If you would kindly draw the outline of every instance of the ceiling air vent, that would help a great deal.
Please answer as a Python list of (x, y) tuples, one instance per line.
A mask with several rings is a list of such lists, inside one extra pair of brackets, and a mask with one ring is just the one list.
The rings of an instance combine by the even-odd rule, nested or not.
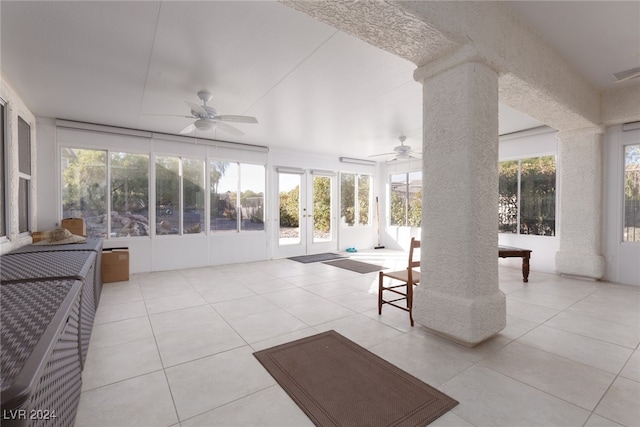
[(640, 67), (636, 67), (631, 69), (615, 73), (613, 75), (615, 82), (615, 83), (619, 83), (636, 78), (640, 77)]

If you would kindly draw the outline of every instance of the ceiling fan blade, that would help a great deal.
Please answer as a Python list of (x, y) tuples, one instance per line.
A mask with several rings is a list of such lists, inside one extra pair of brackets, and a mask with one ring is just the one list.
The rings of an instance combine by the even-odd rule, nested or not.
[(173, 117), (188, 118), (192, 119), (197, 117), (192, 116), (178, 115), (169, 114), (151, 113), (150, 113), (144, 113), (141, 115), (145, 116), (164, 117)]
[(206, 110), (199, 105), (186, 101), (184, 102), (190, 107), (192, 112), (199, 114), (205, 117), (209, 115), (208, 114)]
[(216, 108), (209, 106), (204, 105), (200, 107), (205, 110), (209, 116), (213, 116), (213, 117), (217, 116), (218, 112)]
[(234, 115), (219, 115), (214, 117), (214, 120), (218, 121), (227, 122), (244, 123), (248, 123), (257, 124), (258, 120), (254, 117), (250, 116)]
[(371, 155), (367, 157), (374, 157), (385, 156), (397, 154), (394, 152), (390, 152), (392, 153), (386, 153)]
[(224, 131), (237, 136), (244, 135), (244, 132), (234, 127), (223, 122), (216, 122), (216, 127)]
[(188, 134), (192, 132), (197, 129), (193, 123), (191, 123), (179, 132), (181, 134)]
[(614, 81), (614, 83), (621, 83), (632, 79), (639, 78), (640, 76), (640, 71), (636, 71), (638, 72), (633, 73)]

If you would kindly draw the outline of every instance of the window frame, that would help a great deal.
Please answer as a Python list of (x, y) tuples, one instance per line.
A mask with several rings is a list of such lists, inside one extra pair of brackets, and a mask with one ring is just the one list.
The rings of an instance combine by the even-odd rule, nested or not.
[[(420, 192), (422, 192), (422, 169), (412, 169), (405, 171), (388, 173), (388, 190), (387, 199), (388, 201), (387, 206), (388, 210), (387, 221), (387, 226), (394, 227), (404, 227), (421, 228), (421, 222), (418, 226), (410, 224), (411, 198), (411, 175), (413, 174), (420, 173)], [(407, 194), (404, 205), (404, 219), (403, 224), (391, 224), (392, 218), (391, 212), (392, 210), (392, 196), (393, 192), (392, 190), (393, 176), (400, 176), (400, 175), (405, 177), (402, 183)]]
[(619, 243), (626, 245), (640, 245), (640, 240), (625, 240), (626, 216), (626, 204), (627, 202), (625, 194), (626, 190), (627, 170), (626, 151), (629, 146), (640, 146), (640, 142), (632, 143), (623, 143), (621, 153), (622, 158), (621, 179), (622, 183), (621, 190), (622, 195), (621, 200), (621, 221), (619, 229)]
[(10, 216), (8, 208), (9, 204), (8, 177), (8, 164), (7, 160), (8, 133), (7, 129), (8, 119), (8, 108), (6, 100), (0, 96), (0, 116), (1, 126), (0, 130), (2, 142), (0, 157), (0, 162), (2, 162), (0, 174), (0, 184), (1, 188), (0, 197), (2, 197), (2, 207), (0, 210), (0, 214), (2, 217), (2, 227), (0, 227), (0, 244), (9, 241), (10, 220)]
[[(369, 173), (353, 172), (341, 171), (338, 178), (339, 180), (338, 184), (339, 188), (339, 205), (338, 209), (340, 213), (340, 217), (342, 218), (342, 204), (343, 196), (342, 179), (343, 175), (354, 175), (354, 197), (353, 201), (354, 211), (354, 215), (353, 224), (347, 224), (346, 222), (340, 221), (340, 226), (350, 228), (367, 227), (371, 227), (373, 223), (372, 215), (373, 211), (373, 185), (375, 177), (374, 174)], [(368, 224), (360, 224), (360, 199), (359, 195), (360, 189), (360, 176), (369, 176), (368, 211)]]
[[(33, 183), (32, 179), (33, 175), (33, 152), (32, 148), (33, 140), (33, 124), (19, 114), (18, 113), (16, 126), (18, 127), (18, 139), (16, 147), (18, 152), (18, 166), (17, 170), (18, 184), (17, 188), (18, 192), (18, 236), (21, 237), (29, 235), (33, 226), (32, 215), (33, 204), (32, 199), (34, 195)], [(29, 172), (27, 173), (20, 170), (21, 161), (20, 157), (22, 142), (20, 139), (20, 124), (21, 120), (28, 128), (28, 139), (27, 143), (28, 149), (28, 158)], [(26, 223), (26, 230), (20, 230), (20, 221), (22, 213), (20, 210), (20, 181), (25, 180), (25, 185), (26, 193), (25, 197), (26, 209), (25, 217)]]
[[(235, 233), (253, 233), (266, 232), (266, 206), (267, 201), (266, 197), (267, 189), (267, 165), (257, 162), (251, 162), (236, 160), (229, 160), (210, 156), (207, 160), (207, 173), (205, 179), (205, 184), (209, 182), (207, 192), (209, 196), (208, 233), (211, 235), (221, 235)], [(235, 230), (212, 229), (212, 220), (211, 204), (214, 196), (213, 189), (210, 185), (211, 181), (212, 163), (217, 163), (219, 162), (225, 162), (236, 166), (237, 175), (234, 202), (235, 200), (236, 222), (236, 226)], [(258, 166), (263, 168), (263, 224), (263, 228), (258, 230), (244, 229), (242, 226), (242, 215), (240, 214), (243, 207), (242, 202), (242, 189), (243, 185), (242, 168), (243, 165)], [(221, 193), (215, 193), (216, 196)]]
[[(152, 201), (155, 203), (155, 187), (153, 194), (154, 199), (152, 199), (151, 190), (152, 170), (153, 172), (153, 179), (155, 183), (155, 168), (152, 168), (152, 164), (155, 165), (155, 157), (151, 153), (137, 150), (129, 150), (118, 148), (98, 148), (88, 145), (82, 146), (76, 145), (60, 144), (58, 152), (58, 162), (60, 168), (58, 174), (59, 183), (58, 188), (60, 196), (58, 206), (60, 218), (64, 218), (64, 197), (62, 189), (64, 184), (63, 170), (62, 166), (63, 152), (65, 149), (72, 150), (78, 150), (97, 151), (105, 153), (105, 174), (106, 226), (105, 237), (100, 238), (112, 240), (125, 239), (137, 239), (150, 238), (155, 231), (151, 224), (152, 220), (155, 220), (155, 214), (151, 211)], [(148, 156), (147, 172), (148, 182), (148, 203), (150, 207), (148, 215), (149, 227), (149, 233), (145, 236), (111, 236), (112, 230), (112, 203), (111, 186), (112, 188), (111, 161), (111, 155), (114, 153), (121, 153)]]

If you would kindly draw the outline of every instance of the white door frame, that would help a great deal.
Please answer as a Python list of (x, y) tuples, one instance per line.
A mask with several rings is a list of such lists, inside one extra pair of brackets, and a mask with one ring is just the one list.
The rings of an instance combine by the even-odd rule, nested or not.
[(603, 205), (604, 211), (604, 254), (607, 260), (606, 271), (606, 278), (612, 281), (627, 284), (640, 286), (640, 242), (622, 242), (624, 218), (624, 147), (628, 145), (640, 144), (640, 125), (636, 124), (633, 126), (616, 126), (609, 128), (604, 139), (605, 145), (604, 151), (605, 157), (604, 201)]
[[(286, 167), (275, 167), (275, 191), (276, 197), (274, 210), (273, 250), (273, 258), (280, 258), (318, 253), (337, 250), (338, 246), (337, 237), (338, 226), (337, 222), (338, 202), (336, 172), (299, 169)], [(300, 176), (299, 189), (299, 218), (298, 239), (292, 239), (290, 243), (285, 243), (280, 238), (279, 202), (280, 198), (280, 174), (287, 175), (296, 175)], [(314, 230), (313, 211), (314, 207), (313, 194), (314, 178), (319, 176), (331, 177), (331, 226), (329, 240), (314, 241)]]

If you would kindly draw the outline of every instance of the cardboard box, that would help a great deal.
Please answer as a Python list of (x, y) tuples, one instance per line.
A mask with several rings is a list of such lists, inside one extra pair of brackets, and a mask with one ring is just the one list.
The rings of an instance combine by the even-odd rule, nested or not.
[(84, 219), (80, 218), (66, 218), (61, 221), (61, 226), (66, 229), (70, 231), (72, 234), (86, 237), (86, 225)]
[(35, 243), (40, 241), (49, 239), (50, 233), (49, 231), (41, 231), (39, 232), (33, 232), (32, 235), (32, 242)]
[(102, 278), (104, 283), (123, 281), (129, 281), (129, 252), (128, 248), (112, 248), (110, 249), (104, 249), (102, 253)]

